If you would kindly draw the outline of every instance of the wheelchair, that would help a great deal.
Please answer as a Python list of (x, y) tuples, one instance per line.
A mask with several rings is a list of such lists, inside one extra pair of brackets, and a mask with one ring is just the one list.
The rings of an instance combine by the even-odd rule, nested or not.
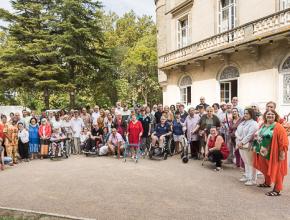
[(159, 142), (157, 142), (157, 146), (153, 146), (152, 143), (150, 144), (149, 151), (149, 159), (161, 159), (166, 160), (169, 154), (171, 157), (174, 153), (175, 145), (174, 146), (173, 136), (171, 135), (165, 137), (165, 140), (162, 147), (161, 145), (160, 147)]

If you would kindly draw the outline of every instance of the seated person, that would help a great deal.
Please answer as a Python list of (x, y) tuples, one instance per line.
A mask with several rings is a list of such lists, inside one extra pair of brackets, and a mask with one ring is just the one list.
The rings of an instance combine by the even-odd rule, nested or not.
[(207, 141), (205, 149), (205, 157), (209, 159), (211, 161), (216, 163), (216, 166), (215, 171), (220, 171), (221, 169), (221, 160), (226, 160), (229, 154), (229, 151), (226, 145), (225, 144), (224, 140), (220, 134), (219, 136), (219, 134), (216, 127), (211, 127), (210, 132), (210, 134)]
[(103, 130), (96, 122), (93, 126), (91, 133), (88, 132), (88, 137), (85, 143), (85, 150), (88, 151), (93, 151), (97, 146), (97, 148), (101, 147), (101, 146), (103, 142)]
[(166, 123), (166, 118), (163, 116), (162, 116), (159, 124), (157, 124), (155, 129), (152, 135), (151, 134), (152, 141), (152, 145), (153, 147), (156, 146), (156, 142), (158, 141), (159, 143), (159, 147), (161, 147), (162, 149), (165, 139), (165, 137), (171, 135), (171, 132), (170, 125)]
[(118, 158), (120, 158), (121, 151), (125, 150), (124, 149), (124, 143), (125, 143), (124, 139), (123, 139), (121, 134), (117, 132), (116, 128), (112, 128), (112, 132), (109, 137), (107, 144), (109, 148), (109, 153), (113, 155), (118, 155)]
[(80, 135), (80, 144), (81, 150), (84, 150), (87, 146), (87, 142), (91, 135), (91, 134), (88, 130), (88, 128), (84, 128)]
[(172, 127), (173, 138), (175, 143), (175, 153), (179, 153), (180, 151), (180, 144), (184, 135), (184, 123), (181, 122), (181, 115), (179, 111), (178, 110), (175, 114), (176, 119), (173, 120)]
[[(66, 138), (66, 137), (60, 130), (60, 128), (53, 128), (53, 132), (52, 132), (50, 140), (52, 144), (51, 143), (52, 149), (52, 156), (61, 156), (62, 155), (62, 151), (64, 143), (64, 141)], [(57, 152), (57, 155), (56, 154)]]

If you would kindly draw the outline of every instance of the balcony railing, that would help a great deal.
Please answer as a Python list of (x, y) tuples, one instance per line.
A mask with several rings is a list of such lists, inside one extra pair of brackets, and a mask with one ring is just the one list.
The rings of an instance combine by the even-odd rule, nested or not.
[(272, 35), (286, 32), (290, 30), (290, 8), (285, 10), (281, 11), (263, 18), (256, 20), (233, 29), (211, 37), (185, 47), (174, 51), (167, 54), (163, 56), (159, 57), (159, 67), (161, 68), (169, 66), (200, 57), (204, 55), (212, 53), (223, 50), (252, 41)]

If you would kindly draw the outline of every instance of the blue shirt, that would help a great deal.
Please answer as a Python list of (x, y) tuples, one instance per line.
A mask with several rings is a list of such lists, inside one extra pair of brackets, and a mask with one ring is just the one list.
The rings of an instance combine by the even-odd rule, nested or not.
[(169, 132), (170, 132), (170, 128), (169, 124), (166, 123), (163, 127), (161, 124), (157, 124), (156, 129), (155, 127), (155, 132), (156, 136), (160, 137), (160, 136), (165, 134)]
[(173, 123), (173, 134), (176, 135), (183, 135), (183, 128), (182, 130), (183, 127), (181, 123), (182, 122), (177, 122), (177, 120), (174, 120)]

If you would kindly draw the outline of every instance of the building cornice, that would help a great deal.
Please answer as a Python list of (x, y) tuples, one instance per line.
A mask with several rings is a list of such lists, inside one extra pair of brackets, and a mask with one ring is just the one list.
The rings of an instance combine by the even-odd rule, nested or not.
[(192, 0), (187, 0), (182, 3), (176, 6), (169, 11), (165, 13), (167, 14), (172, 13), (170, 14), (175, 14), (187, 7), (192, 6), (194, 1)]

